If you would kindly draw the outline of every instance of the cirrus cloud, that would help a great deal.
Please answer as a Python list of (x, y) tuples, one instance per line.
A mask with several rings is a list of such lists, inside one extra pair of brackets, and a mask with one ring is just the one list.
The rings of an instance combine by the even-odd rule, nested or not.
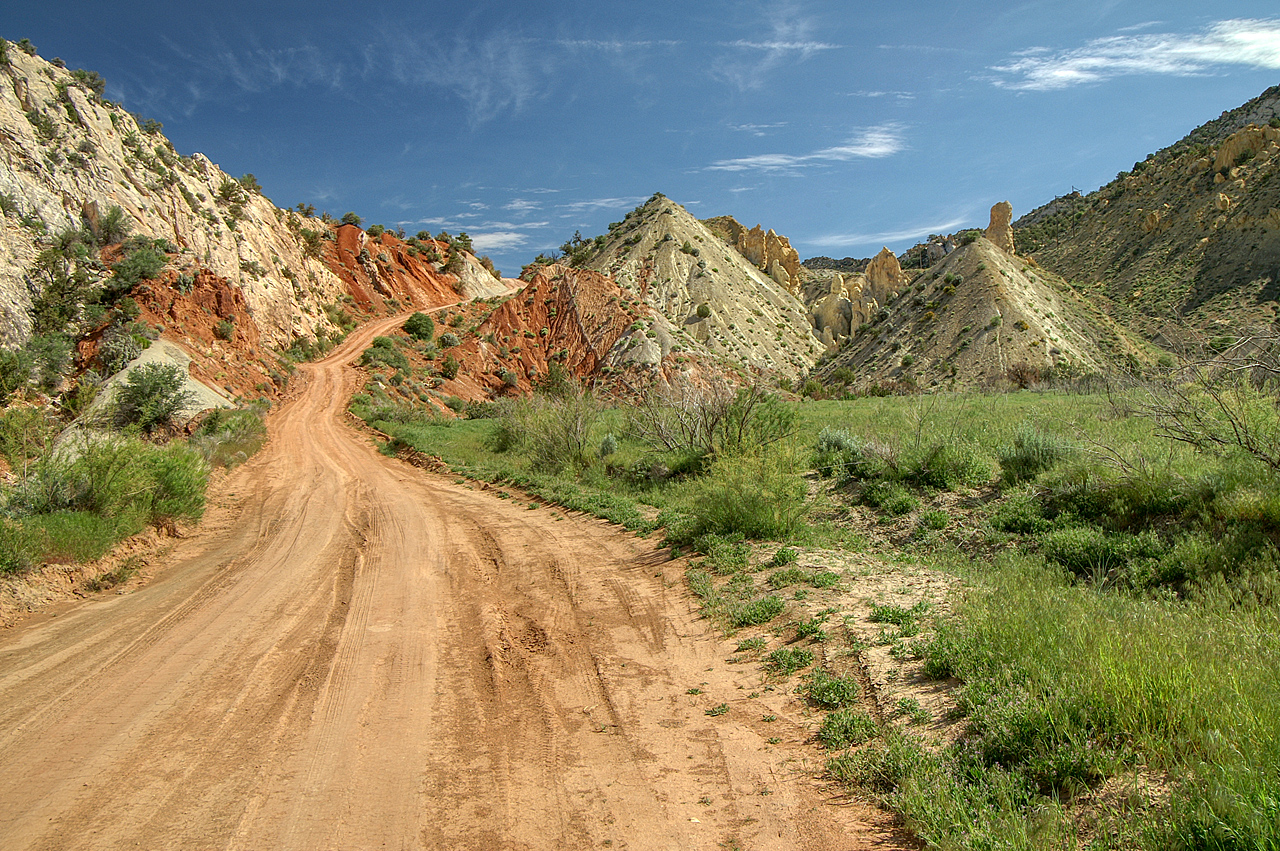
[(1142, 74), (1160, 74), (1187, 76), (1204, 73), (1215, 66), (1240, 65), (1263, 69), (1280, 69), (1280, 19), (1234, 19), (1217, 22), (1197, 34), (1156, 33), (1113, 36), (1092, 40), (1083, 47), (1055, 52), (1044, 48), (1035, 48), (1019, 53), (1011, 62), (990, 68), (1001, 75), (994, 80), (996, 86), (1015, 90), (1045, 91), (1101, 82), (1119, 76)]
[(874, 159), (887, 157), (906, 149), (901, 124), (887, 123), (858, 132), (843, 144), (804, 154), (771, 153), (717, 161), (704, 169), (712, 171), (732, 171), (795, 172), (808, 167), (867, 158)]

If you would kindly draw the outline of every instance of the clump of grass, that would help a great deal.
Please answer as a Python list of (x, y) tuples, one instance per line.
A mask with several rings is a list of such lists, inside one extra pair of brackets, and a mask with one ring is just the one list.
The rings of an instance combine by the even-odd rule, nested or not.
[(765, 665), (773, 673), (784, 676), (792, 674), (812, 664), (815, 656), (811, 650), (801, 647), (779, 647), (766, 657)]
[(730, 615), (730, 621), (733, 626), (738, 628), (768, 623), (781, 614), (785, 607), (784, 601), (776, 595), (768, 595), (761, 598), (754, 599), (738, 608)]
[(767, 644), (767, 640), (762, 636), (757, 636), (741, 640), (736, 645), (735, 652), (753, 652), (762, 650)]
[(798, 555), (797, 551), (790, 547), (780, 547), (774, 554), (769, 563), (770, 567), (781, 567), (796, 562)]
[(921, 601), (909, 608), (905, 608), (891, 604), (872, 603), (869, 620), (874, 623), (884, 623), (896, 625), (903, 637), (910, 637), (919, 633), (919, 617), (925, 613), (929, 607), (927, 602)]
[[(893, 786), (894, 805), (938, 835), (949, 835), (948, 820), (964, 823), (960, 810), (978, 797), (997, 798), (1003, 830), (1046, 798), (1068, 798), (1135, 764), (1152, 765), (1177, 778), (1165, 819), (1146, 825), (1140, 847), (1270, 847), (1280, 836), (1275, 820), (1280, 781), (1273, 768), (1280, 763), (1280, 670), (1272, 663), (1280, 652), (1280, 607), (1241, 604), (1226, 583), (1205, 591), (1200, 605), (1111, 593), (1073, 584), (1059, 572), (1026, 559), (1002, 559), (986, 587), (969, 598), (957, 619), (942, 627), (925, 649), (932, 674), (953, 673), (964, 681), (960, 704), (969, 717), (965, 741), (931, 761), (917, 762)], [(932, 804), (920, 797), (925, 784), (934, 789)]]
[(826, 715), (818, 732), (818, 739), (827, 750), (835, 750), (863, 744), (878, 735), (878, 724), (863, 711), (851, 709), (839, 709)]
[(839, 676), (823, 669), (817, 669), (810, 676), (805, 686), (805, 694), (810, 701), (821, 708), (830, 709), (840, 709), (856, 703), (860, 691), (856, 679), (851, 676)]
[(946, 511), (939, 509), (933, 509), (920, 512), (918, 519), (919, 524), (924, 528), (939, 531), (946, 528), (951, 523), (951, 517)]
[(836, 585), (840, 578), (839, 574), (824, 570), (811, 570), (793, 567), (776, 570), (769, 577), (767, 581), (770, 588), (778, 590), (797, 584), (805, 584), (815, 588), (828, 588)]
[(741, 532), (724, 536), (713, 533), (707, 533), (698, 537), (694, 543), (694, 548), (698, 551), (706, 554), (706, 562), (718, 575), (728, 575), (734, 572), (748, 568), (751, 549), (743, 540)]
[(1005, 483), (1014, 484), (1031, 480), (1059, 464), (1076, 456), (1079, 452), (1078, 445), (1064, 438), (1038, 429), (1025, 422), (1019, 425), (1010, 444), (999, 449), (996, 456)]
[(98, 592), (110, 589), (126, 582), (136, 574), (140, 566), (139, 560), (136, 556), (125, 559), (114, 569), (94, 577), (86, 582), (87, 589), (92, 592)]
[(695, 535), (711, 532), (721, 535), (740, 534), (746, 538), (758, 540), (787, 540), (804, 528), (803, 514), (807, 501), (804, 483), (797, 473), (798, 464), (792, 452), (776, 447), (768, 450), (718, 459), (705, 474), (689, 483), (685, 507), (692, 521), (691, 529)]

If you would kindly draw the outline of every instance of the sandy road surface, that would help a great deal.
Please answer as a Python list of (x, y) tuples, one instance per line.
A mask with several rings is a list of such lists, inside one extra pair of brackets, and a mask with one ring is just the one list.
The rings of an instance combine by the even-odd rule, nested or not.
[[(753, 672), (725, 665), (726, 645), (696, 618), (676, 569), (653, 546), (596, 521), (479, 492), (381, 456), (340, 418), (357, 374), (345, 364), (392, 320), (361, 329), (329, 360), (299, 369), (305, 388), (273, 415), (269, 447), (230, 476), (198, 532), (175, 548), (168, 566), (143, 588), (80, 603), (0, 635), (0, 849), (568, 849), (857, 848), (890, 846), (867, 822), (867, 809), (841, 803), (804, 771), (797, 755), (819, 759), (796, 722), (761, 720), (775, 694), (748, 698)], [(724, 702), (727, 715), (704, 714)]]

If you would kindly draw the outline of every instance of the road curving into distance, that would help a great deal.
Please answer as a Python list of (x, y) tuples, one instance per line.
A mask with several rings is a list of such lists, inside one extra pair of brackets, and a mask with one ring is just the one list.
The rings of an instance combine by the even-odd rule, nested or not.
[[(844, 800), (813, 776), (822, 759), (801, 722), (761, 720), (769, 710), (756, 666), (725, 663), (733, 648), (702, 622), (667, 552), (606, 523), (489, 492), (386, 458), (344, 420), (344, 406), (361, 379), (350, 361), (403, 316), (364, 325), (325, 361), (298, 367), (295, 394), (269, 417), (270, 443), (222, 481), (199, 528), (176, 546), (150, 583), (86, 600), (0, 633), (0, 847), (7, 849), (588, 849), (838, 849), (898, 847), (873, 809)], [(705, 714), (725, 702), (728, 713)]]

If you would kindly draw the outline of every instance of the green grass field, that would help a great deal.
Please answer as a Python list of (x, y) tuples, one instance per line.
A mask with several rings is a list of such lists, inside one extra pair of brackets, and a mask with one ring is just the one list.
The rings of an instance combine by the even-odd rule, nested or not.
[[(876, 540), (874, 523), (915, 525), (909, 558), (964, 578), (964, 588), (930, 636), (911, 645), (930, 677), (957, 682), (953, 711), (963, 733), (954, 744), (941, 744), (894, 725), (842, 738), (829, 730), (831, 774), (879, 797), (935, 848), (1280, 848), (1280, 557), (1280, 489), (1274, 472), (1238, 450), (1211, 456), (1162, 436), (1129, 397), (1020, 393), (809, 401), (796, 405), (795, 435), (764, 450), (714, 460), (681, 476), (652, 475), (680, 467), (680, 459), (654, 451), (631, 435), (623, 409), (603, 410), (584, 444), (611, 448), (556, 471), (537, 470), (517, 446), (498, 452), (499, 419), (373, 423), (471, 477), (512, 482), (547, 498), (615, 520), (641, 532), (697, 521), (693, 532), (671, 536), (707, 554), (688, 574), (707, 616), (728, 630), (769, 622), (781, 608), (768, 583), (757, 581), (733, 547), (743, 537), (838, 548), (842, 540)], [(810, 518), (838, 505), (865, 506), (871, 529), (841, 530)], [(805, 496), (805, 477), (821, 476), (831, 489), (815, 498)], [(886, 561), (905, 555), (884, 538), (875, 544)], [(948, 493), (959, 508), (936, 508)]]

